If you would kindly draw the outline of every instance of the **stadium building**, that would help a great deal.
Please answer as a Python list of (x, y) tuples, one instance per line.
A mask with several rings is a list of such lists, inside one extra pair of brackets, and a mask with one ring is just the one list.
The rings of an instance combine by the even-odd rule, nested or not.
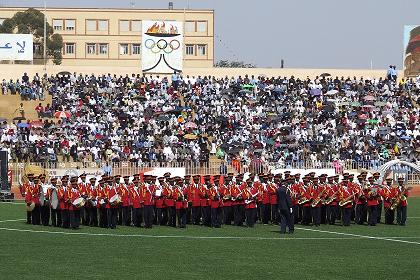
[[(212, 68), (214, 60), (214, 10), (155, 9), (126, 9), (68, 8), (46, 8), (47, 22), (54, 28), (54, 32), (62, 35), (64, 44), (62, 51), (63, 55), (62, 66), (116, 66), (133, 67), (141, 65), (142, 41), (142, 25), (144, 21), (169, 22), (179, 22), (183, 23), (182, 63), (184, 68)], [(1, 7), (0, 12), (0, 23), (20, 11), (24, 11), (28, 8), (19, 8)], [(35, 43), (34, 48), (34, 57), (43, 58), (39, 47)], [(43, 8), (38, 8), (43, 12)]]

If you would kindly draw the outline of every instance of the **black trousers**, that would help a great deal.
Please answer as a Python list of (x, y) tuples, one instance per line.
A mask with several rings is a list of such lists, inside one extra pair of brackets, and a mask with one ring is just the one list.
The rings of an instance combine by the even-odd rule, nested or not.
[(128, 226), (132, 225), (131, 224), (131, 215), (130, 206), (122, 206), (123, 221), (123, 225)]
[(62, 211), (64, 211), (58, 208), (56, 209), (57, 213), (57, 225), (58, 227), (62, 227), (63, 222), (62, 215)]
[(302, 222), (303, 218), (303, 205), (296, 204), (298, 205), (295, 206), (299, 209), (297, 210), (299, 211), (295, 212), (295, 218), (297, 215), (297, 218), (298, 222)]
[(286, 227), (288, 228), (289, 232), (294, 232), (294, 223), (291, 216), (290, 209), (282, 209), (278, 212), (280, 212), (280, 231), (281, 233), (285, 233), (286, 231)]
[(169, 220), (169, 213), (168, 215), (169, 211), (167, 206), (166, 208), (162, 208), (162, 225), (167, 225)]
[(169, 226), (176, 227), (176, 211), (175, 206), (171, 206), (173, 207), (167, 207), (168, 211), (168, 219), (169, 217), (168, 224)]
[(49, 225), (50, 215), (50, 208), (49, 204), (45, 204), (40, 208), (41, 212), (41, 221), (43, 226), (47, 226)]
[(199, 206), (193, 206), (192, 209), (192, 221), (194, 225), (198, 225), (200, 224), (201, 212), (201, 207)]
[(233, 207), (231, 206), (224, 206), (223, 208), (224, 224), (226, 225), (230, 225), (232, 224), (233, 212)]
[(327, 219), (326, 210), (326, 205), (321, 205), (321, 210), (320, 214), (321, 224), (326, 224), (328, 223)]
[(156, 208), (156, 219), (157, 225), (164, 225), (163, 222), (163, 211), (167, 210), (163, 208)]
[(294, 224), (298, 224), (301, 220), (301, 214), (302, 216), (301, 209), (302, 211), (301, 207), (298, 206), (300, 205), (293, 205), (293, 218), (294, 216), (293, 220)]
[(352, 208), (342, 208), (342, 220), (343, 226), (350, 226), (351, 219), (351, 215), (353, 210)]
[(400, 206), (398, 207), (397, 208), (397, 223), (400, 225), (404, 225), (406, 224), (407, 216), (407, 207), (405, 206)]
[(221, 218), (222, 208), (218, 207), (220, 208), (211, 208), (211, 226), (217, 228), (221, 227)]
[(274, 224), (278, 224), (279, 222), (279, 213), (277, 209), (278, 209), (278, 205), (276, 204), (272, 204), (270, 205), (271, 211), (271, 223)]
[(107, 220), (108, 222), (107, 227), (113, 229), (115, 229), (117, 224), (117, 218), (118, 208), (111, 208), (107, 209)]
[(89, 212), (89, 226), (97, 227), (98, 225), (98, 216), (97, 212), (98, 212), (96, 207), (90, 207), (92, 208), (87, 208)]
[(145, 228), (152, 228), (153, 220), (153, 206), (151, 205), (145, 205), (144, 208), (144, 220)]
[(27, 219), (26, 217), (27, 224), (31, 224), (32, 223), (32, 219), (30, 218), (32, 218), (32, 214), (31, 211), (27, 211), (26, 214), (27, 212)]
[(71, 212), (67, 209), (63, 209), (61, 210), (62, 226), (64, 228), (69, 228), (70, 226), (70, 216), (69, 212)]
[(271, 206), (268, 202), (267, 204), (261, 204), (262, 208), (261, 207), (262, 217), (262, 223), (264, 224), (268, 224), (271, 213)]
[(334, 225), (338, 216), (338, 206), (336, 205), (327, 205), (326, 208), (327, 220), (330, 225)]
[(82, 225), (87, 226), (89, 225), (89, 221), (88, 220), (89, 216), (88, 214), (87, 209), (84, 205), (83, 207), (80, 207), (79, 210), (81, 221)]
[(313, 223), (317, 226), (319, 226), (321, 223), (321, 207), (312, 207), (311, 210), (313, 221)]
[(186, 213), (186, 223), (188, 224), (192, 224), (192, 204), (190, 201), (187, 206)]
[(254, 227), (255, 223), (256, 210), (258, 210), (255, 208), (247, 208), (249, 209), (245, 209), (246, 223), (247, 226), (250, 227)]
[(364, 204), (357, 204), (356, 207), (356, 211), (355, 222), (360, 225), (364, 224), (367, 220), (367, 206), (364, 202)]
[(181, 208), (183, 209), (177, 209), (176, 212), (177, 217), (178, 227), (182, 228), (186, 228), (187, 214), (187, 209)]
[(309, 206), (303, 206), (303, 214), (302, 225), (310, 225), (311, 223), (312, 218), (311, 213), (311, 207)]
[(395, 210), (391, 210), (390, 208), (384, 208), (385, 214), (385, 223), (388, 224), (392, 224), (394, 223), (395, 215)]
[(234, 211), (234, 225), (237, 226), (241, 226), (243, 225), (244, 215), (245, 209), (243, 204), (233, 205)]
[(101, 207), (99, 213), (99, 226), (102, 228), (107, 228), (108, 226), (108, 218), (107, 209), (105, 207)]
[(378, 205), (377, 206), (377, 223), (381, 223), (381, 219), (382, 211), (383, 201), (379, 201)]
[(141, 227), (141, 225), (143, 221), (143, 208), (132, 208), (132, 215), (133, 223), (135, 227)]
[(211, 211), (210, 206), (203, 206), (205, 207), (200, 207), (202, 208), (203, 224), (204, 225), (210, 227), (211, 227)]
[(41, 209), (40, 205), (35, 205), (35, 208), (32, 210), (31, 215), (32, 224), (35, 225), (40, 225), (40, 209)]
[(58, 209), (54, 209), (52, 208), (50, 209), (51, 213), (51, 222), (52, 226), (57, 227), (58, 223), (57, 222), (57, 218), (59, 211)]
[(80, 225), (80, 212), (79, 210), (75, 210), (71, 211), (70, 209), (69, 213), (70, 221), (70, 227), (73, 229), (78, 229)]
[(257, 202), (256, 221), (258, 221), (262, 222), (263, 220), (263, 203), (261, 202)]
[(378, 209), (377, 205), (373, 205), (375, 206), (368, 206), (368, 224), (372, 226), (375, 226), (377, 223), (377, 209)]
[(123, 206), (120, 204), (119, 203), (117, 210), (118, 215), (117, 216), (117, 224), (119, 225), (123, 225), (124, 223), (123, 210)]

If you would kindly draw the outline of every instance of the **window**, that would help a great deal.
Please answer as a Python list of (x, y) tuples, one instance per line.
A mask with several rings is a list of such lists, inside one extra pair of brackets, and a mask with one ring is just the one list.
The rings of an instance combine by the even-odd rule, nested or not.
[(142, 22), (138, 20), (133, 20), (135, 21), (131, 21), (131, 31), (136, 32), (141, 32), (142, 26)]
[(185, 51), (186, 55), (195, 55), (195, 46), (193, 45), (186, 45), (186, 47)]
[(185, 32), (195, 32), (195, 21), (186, 21), (185, 24)]
[(205, 21), (200, 21), (198, 22), (197, 23), (197, 32), (206, 33), (207, 31), (207, 22)]
[(125, 55), (129, 54), (129, 49), (128, 44), (120, 44), (120, 55)]
[(99, 20), (98, 23), (98, 30), (101, 31), (108, 31), (108, 21), (106, 20)]
[(75, 52), (75, 44), (73, 43), (65, 43), (65, 54), (74, 54)]
[(88, 43), (87, 45), (87, 49), (86, 53), (91, 55), (96, 54), (96, 44), (90, 43)]
[(137, 55), (141, 54), (141, 45), (139, 44), (133, 44), (133, 55)]
[(63, 20), (61, 19), (57, 19), (53, 20), (53, 28), (56, 32), (57, 31), (63, 30)]
[(204, 45), (198, 45), (198, 55), (204, 56), (205, 54), (206, 56), (206, 47), (208, 46)]
[(108, 54), (108, 44), (102, 43), (100, 44), (99, 45), (99, 54)]
[(75, 30), (75, 26), (76, 22), (75, 20), (68, 19), (70, 20), (65, 20), (65, 30), (70, 31)]
[(86, 30), (89, 31), (96, 31), (97, 29), (97, 21), (95, 20), (87, 20), (86, 23)]
[(125, 32), (129, 31), (130, 27), (130, 22), (127, 20), (122, 20), (118, 23), (120, 23), (120, 31)]

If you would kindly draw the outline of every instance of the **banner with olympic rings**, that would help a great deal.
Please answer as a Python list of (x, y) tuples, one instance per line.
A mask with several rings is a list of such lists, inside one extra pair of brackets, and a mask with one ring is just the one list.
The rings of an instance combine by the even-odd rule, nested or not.
[(179, 72), (182, 71), (183, 61), (183, 23), (176, 21), (143, 21), (142, 26), (143, 27), (142, 34), (142, 72), (159, 73), (172, 73), (175, 71)]

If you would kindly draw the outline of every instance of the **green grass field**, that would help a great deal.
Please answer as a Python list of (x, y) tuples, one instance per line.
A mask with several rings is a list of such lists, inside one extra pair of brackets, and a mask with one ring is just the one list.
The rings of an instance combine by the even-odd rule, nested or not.
[(212, 229), (196, 226), (190, 226), (186, 229), (177, 229), (165, 227), (155, 227), (149, 230), (123, 227), (113, 230), (84, 227), (76, 231), (50, 227), (25, 225), (26, 215), (23, 204), (0, 203), (0, 279), (197, 279), (396, 279), (420, 279), (420, 198), (411, 198), (409, 203), (407, 227), (380, 225), (376, 227), (360, 226), (343, 227), (339, 226), (303, 227), (298, 225), (294, 235), (279, 235), (279, 227), (258, 225), (253, 229), (225, 226), (220, 229)]

